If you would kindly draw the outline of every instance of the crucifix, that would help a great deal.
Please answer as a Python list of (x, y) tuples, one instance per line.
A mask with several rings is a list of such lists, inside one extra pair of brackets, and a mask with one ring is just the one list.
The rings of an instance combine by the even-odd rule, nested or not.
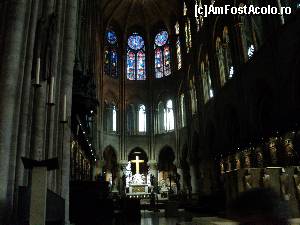
[(139, 169), (140, 163), (143, 163), (145, 161), (143, 160), (139, 160), (139, 155), (138, 157), (137, 155), (135, 160), (131, 160), (131, 162), (136, 164), (136, 174), (139, 174)]

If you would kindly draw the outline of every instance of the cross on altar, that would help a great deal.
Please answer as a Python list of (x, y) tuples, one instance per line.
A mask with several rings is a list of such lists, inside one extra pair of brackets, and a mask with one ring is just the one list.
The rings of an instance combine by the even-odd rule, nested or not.
[(145, 161), (143, 160), (139, 160), (139, 155), (138, 157), (137, 155), (135, 160), (131, 160), (131, 162), (136, 164), (136, 174), (139, 174), (139, 167), (140, 163), (143, 163)]

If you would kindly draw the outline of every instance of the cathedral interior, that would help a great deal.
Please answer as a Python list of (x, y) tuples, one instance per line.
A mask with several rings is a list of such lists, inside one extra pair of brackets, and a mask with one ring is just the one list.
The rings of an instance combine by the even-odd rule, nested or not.
[[(247, 224), (245, 218), (259, 217), (269, 213), (277, 203), (286, 208), (272, 214), (279, 225), (282, 218), (290, 219), (290, 224), (300, 224), (300, 147), (300, 0), (223, 0), (0, 0), (0, 146), (0, 225), (172, 225)], [(208, 5), (220, 9), (226, 5), (233, 7), (253, 6), (291, 9), (289, 13), (252, 15), (233, 13), (200, 14), (198, 9)], [(257, 216), (243, 212), (254, 210)]]

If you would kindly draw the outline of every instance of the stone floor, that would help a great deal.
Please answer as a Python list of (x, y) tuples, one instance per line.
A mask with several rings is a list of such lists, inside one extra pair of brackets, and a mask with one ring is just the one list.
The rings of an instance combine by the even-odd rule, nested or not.
[(186, 216), (183, 210), (179, 210), (178, 215), (177, 217), (165, 217), (165, 210), (160, 210), (159, 212), (155, 212), (146, 210), (142, 210), (141, 213), (141, 220), (137, 222), (132, 222), (120, 221), (119, 222), (117, 218), (112, 224), (113, 225), (189, 225), (192, 223), (185, 220), (189, 220)]

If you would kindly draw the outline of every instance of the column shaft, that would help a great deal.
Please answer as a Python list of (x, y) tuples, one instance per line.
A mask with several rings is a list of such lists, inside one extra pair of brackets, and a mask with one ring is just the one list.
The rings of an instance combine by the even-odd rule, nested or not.
[(9, 179), (9, 169), (10, 161), (16, 159), (11, 157), (17, 153), (12, 152), (12, 139), (15, 131), (14, 129), (14, 120), (16, 103), (18, 95), (18, 86), (22, 49), (23, 45), (24, 31), (25, 24), (24, 23), (28, 1), (24, 0), (11, 1), (9, 7), (7, 28), (4, 47), (2, 53), (2, 59), (0, 73), (0, 87), (1, 91), (0, 100), (0, 184), (0, 222), (5, 224), (4, 217), (10, 216), (9, 212), (11, 208), (11, 198), (8, 196), (13, 193), (7, 193), (9, 183), (14, 183), (14, 176)]

